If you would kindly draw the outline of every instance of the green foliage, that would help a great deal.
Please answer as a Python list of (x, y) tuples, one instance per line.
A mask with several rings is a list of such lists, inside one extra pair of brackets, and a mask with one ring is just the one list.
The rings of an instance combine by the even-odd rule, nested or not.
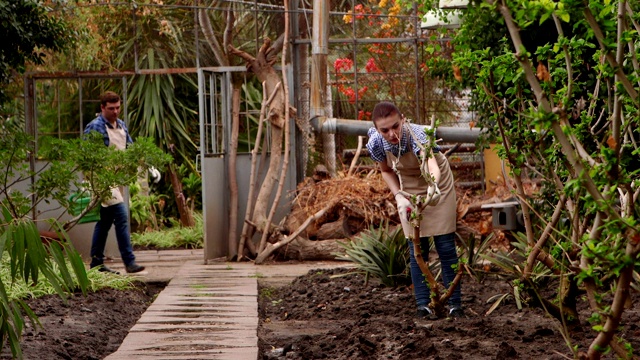
[(202, 178), (198, 172), (194, 172), (189, 168), (182, 163), (178, 169), (178, 173), (182, 183), (182, 189), (185, 196), (187, 205), (195, 209), (202, 209)]
[(140, 233), (135, 233), (131, 235), (131, 241), (134, 246), (150, 247), (159, 249), (174, 248), (203, 248), (204, 231), (202, 214), (194, 213), (195, 226), (191, 227), (183, 227), (174, 222), (174, 226), (163, 230)]
[[(640, 39), (632, 24), (637, 21), (637, 6), (615, 1), (549, 1), (510, 0), (501, 2), (473, 2), (465, 9), (461, 28), (455, 35), (454, 65), (460, 69), (460, 81), (448, 83), (452, 87), (464, 86), (471, 89), (473, 98), (472, 109), (476, 112), (479, 126), (485, 129), (488, 141), (501, 143), (499, 154), (509, 165), (512, 177), (522, 183), (532, 179), (541, 187), (531, 194), (518, 184), (518, 197), (526, 203), (528, 212), (526, 234), (518, 234), (513, 252), (492, 256), (490, 260), (514, 278), (521, 278), (527, 291), (543, 282), (548, 271), (554, 271), (559, 279), (558, 299), (546, 302), (540, 298), (545, 307), (552, 303), (577, 307), (574, 297), (578, 286), (583, 286), (594, 301), (590, 303), (594, 312), (606, 312), (622, 299), (618, 287), (637, 286), (634, 279), (630, 284), (621, 284), (622, 275), (632, 272), (639, 253), (637, 186), (640, 170), (638, 158), (640, 118), (638, 114), (638, 60), (636, 46)], [(545, 266), (537, 259), (529, 265), (526, 260), (535, 243), (540, 243)], [(592, 319), (596, 329), (600, 329), (608, 318)], [(524, 268), (533, 265), (533, 274), (524, 274)], [(605, 348), (607, 344), (597, 343), (592, 348)]]
[(390, 231), (388, 221), (385, 221), (377, 228), (373, 226), (359, 234), (360, 235), (348, 242), (340, 242), (339, 244), (344, 250), (344, 254), (335, 254), (337, 259), (350, 261), (355, 263), (357, 269), (367, 275), (379, 279), (385, 286), (395, 286), (405, 283), (408, 279), (409, 248), (401, 227), (397, 227), (394, 231)]
[[(494, 265), (503, 270), (508, 277), (513, 280), (519, 279), (523, 274), (529, 249), (527, 245), (526, 235), (518, 232), (513, 234), (516, 240), (511, 243), (513, 248), (509, 252), (501, 251), (494, 253), (479, 253), (478, 256), (490, 262)], [(532, 283), (540, 285), (542, 281), (551, 275), (551, 271), (541, 263), (538, 263), (533, 267), (531, 279)]]
[(494, 232), (486, 236), (482, 236), (478, 240), (474, 233), (470, 234), (468, 238), (464, 239), (458, 232), (456, 235), (460, 241), (458, 242), (462, 244), (463, 249), (463, 253), (460, 254), (460, 258), (465, 258), (467, 264), (467, 268), (474, 274), (476, 280), (480, 280), (479, 268), (483, 266), (479, 262), (486, 256), (490, 249), (489, 247), (494, 237)]
[(129, 209), (132, 222), (137, 224), (138, 228), (157, 230), (160, 230), (161, 225), (163, 224), (162, 211), (167, 196), (162, 194), (152, 194), (146, 195), (141, 193), (141, 188), (140, 183), (134, 183), (129, 187), (130, 199), (130, 205)]
[(6, 279), (0, 278), (0, 339), (3, 345), (8, 343), (14, 358), (21, 358), (19, 339), (24, 323), (24, 315), (35, 324), (38, 319), (22, 300), (9, 297), (6, 283), (11, 284), (22, 282), (26, 284), (36, 284), (42, 281), (42, 275), (57, 294), (64, 298), (66, 293), (79, 289), (85, 294), (89, 283), (82, 260), (69, 242), (53, 242), (46, 247), (42, 242), (34, 222), (29, 219), (14, 218), (6, 206), (2, 205), (0, 209), (0, 257), (8, 259), (2, 269), (9, 274)]
[[(11, 300), (21, 300), (33, 298), (38, 298), (47, 295), (57, 295), (56, 289), (46, 277), (36, 282), (32, 281), (26, 281), (23, 276), (18, 275), (13, 281), (11, 277), (10, 264), (11, 260), (9, 254), (5, 253), (0, 264), (0, 281), (4, 284), (8, 284), (6, 288), (8, 298)], [(85, 272), (86, 282), (86, 292), (95, 292), (103, 288), (112, 288), (122, 290), (134, 288), (135, 277), (101, 272), (96, 269)], [(61, 277), (66, 276), (64, 268), (60, 269), (57, 263), (52, 263), (52, 269), (53, 273)], [(73, 265), (69, 259), (65, 259), (65, 268), (73, 268)], [(70, 273), (75, 284), (78, 284), (78, 280), (74, 273)], [(71, 292), (80, 287), (76, 285)]]
[(259, 115), (262, 104), (262, 87), (257, 78), (252, 78), (251, 80), (242, 84), (242, 98), (243, 102), (241, 105), (242, 111), (246, 111), (246, 118), (241, 118), (239, 130), (238, 143), (238, 152), (250, 153), (255, 145), (255, 141), (259, 124)]
[[(7, 273), (12, 290), (16, 284), (24, 283), (35, 296), (39, 289), (46, 288), (63, 297), (67, 293), (79, 290), (85, 293), (94, 284), (87, 275), (83, 261), (67, 239), (64, 226), (52, 219), (50, 224), (62, 240), (43, 245), (38, 229), (30, 216), (32, 211), (39, 203), (56, 201), (68, 210), (70, 206), (69, 193), (83, 188), (93, 197), (86, 211), (97, 205), (100, 197), (110, 194), (110, 188), (119, 185), (127, 185), (135, 180), (139, 170), (145, 171), (150, 166), (161, 166), (170, 161), (170, 156), (164, 154), (147, 139), (140, 139), (126, 151), (119, 151), (105, 146), (101, 134), (90, 133), (85, 139), (65, 140), (54, 140), (45, 155), (50, 162), (38, 172), (31, 170), (27, 161), (29, 153), (35, 153), (33, 140), (17, 127), (2, 127), (0, 131), (0, 166), (4, 175), (0, 181), (0, 256), (8, 258), (1, 270)], [(24, 322), (23, 314), (36, 324), (37, 319), (20, 298), (9, 298), (4, 281), (0, 277), (0, 340), (11, 347), (12, 355), (16, 358), (20, 357), (19, 337)], [(28, 192), (21, 192), (15, 188), (18, 183), (29, 183)], [(81, 183), (78, 173), (85, 173), (86, 183)], [(73, 220), (65, 225), (74, 226)], [(46, 279), (47, 286), (40, 285)]]
[[(110, 196), (110, 188), (117, 186), (126, 186), (136, 181), (139, 172), (145, 172), (151, 166), (159, 167), (169, 162), (171, 157), (163, 153), (148, 139), (140, 138), (125, 151), (118, 151), (113, 148), (104, 146), (102, 136), (94, 132), (87, 135), (86, 139), (62, 140), (52, 140), (52, 143), (42, 155), (50, 161), (40, 172), (33, 172), (26, 161), (28, 153), (33, 153), (33, 141), (23, 132), (0, 129), (0, 166), (6, 175), (0, 181), (0, 194), (4, 196), (2, 201), (15, 219), (26, 217), (40, 202), (54, 200), (67, 209), (72, 205), (69, 200), (69, 195), (79, 189), (90, 194), (92, 200), (85, 213), (98, 204), (99, 198)], [(18, 190), (13, 190), (13, 185), (21, 182), (30, 181), (31, 177), (35, 177), (35, 181), (30, 186), (30, 198)], [(84, 173), (84, 182), (77, 174)]]
[(265, 288), (261, 288), (259, 292), (259, 297), (262, 298), (270, 299), (275, 296), (276, 292), (277, 294), (277, 289), (276, 289), (272, 287), (263, 287)]
[(68, 47), (73, 41), (73, 37), (69, 32), (64, 20), (49, 14), (51, 9), (43, 2), (32, 0), (1, 0), (0, 5), (0, 32), (3, 36), (3, 44), (0, 48), (0, 104), (5, 103), (8, 99), (5, 89), (13, 76), (14, 70), (19, 74), (24, 73), (27, 63), (40, 64), (44, 62), (47, 50), (54, 51), (61, 51)]
[[(199, 125), (197, 111), (197, 101), (197, 91), (196, 76), (191, 74), (167, 75), (143, 75), (134, 77), (129, 84), (128, 98), (130, 133), (135, 137), (143, 136), (154, 139), (155, 144), (166, 152), (174, 154), (179, 162), (186, 164), (195, 172), (193, 161), (197, 152), (197, 147), (193, 140), (198, 138)], [(136, 66), (146, 69), (162, 69), (194, 66), (191, 61), (196, 58), (195, 47), (186, 45), (195, 43), (191, 32), (184, 30), (192, 27), (193, 15), (190, 10), (183, 8), (162, 9), (148, 6), (145, 11), (136, 12), (140, 25), (132, 36), (130, 25), (130, 16), (123, 16), (123, 8), (113, 10), (113, 17), (105, 17), (97, 21), (99, 27), (113, 35), (109, 40), (115, 52), (115, 67), (132, 69)], [(134, 57), (135, 53), (140, 54), (138, 58)]]

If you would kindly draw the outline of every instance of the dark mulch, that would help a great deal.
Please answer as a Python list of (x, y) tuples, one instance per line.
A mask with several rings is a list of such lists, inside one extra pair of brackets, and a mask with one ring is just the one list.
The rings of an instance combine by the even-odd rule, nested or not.
[[(135, 289), (123, 291), (111, 289), (104, 289), (86, 296), (79, 294), (69, 297), (65, 303), (59, 296), (53, 295), (27, 301), (28, 305), (36, 314), (42, 326), (34, 326), (28, 322), (23, 333), (22, 348), (24, 359), (39, 359), (56, 360), (60, 359), (87, 360), (102, 359), (117, 350), (129, 331), (162, 289), (166, 286), (166, 283), (145, 283), (139, 282)], [(5, 344), (0, 359), (12, 359), (10, 349)]]
[[(442, 319), (431, 321), (416, 319), (413, 294), (410, 287), (387, 288), (375, 282), (366, 285), (363, 275), (353, 275), (331, 278), (331, 274), (343, 274), (345, 270), (312, 271), (288, 285), (276, 288), (261, 288), (259, 334), (260, 359), (484, 359), (559, 359), (574, 358), (561, 333), (561, 324), (536, 307), (518, 310), (512, 297), (508, 297), (494, 312), (485, 315), (493, 303), (486, 302), (491, 297), (511, 291), (509, 281), (496, 275), (488, 275), (480, 282), (465, 276), (463, 286), (463, 302), (468, 319)], [(640, 349), (640, 312), (637, 307), (625, 311), (622, 335), (636, 350)], [(572, 343), (585, 352), (596, 334), (586, 320), (591, 312), (583, 305), (580, 315), (583, 324), (571, 332)], [(610, 353), (604, 359), (616, 359)]]

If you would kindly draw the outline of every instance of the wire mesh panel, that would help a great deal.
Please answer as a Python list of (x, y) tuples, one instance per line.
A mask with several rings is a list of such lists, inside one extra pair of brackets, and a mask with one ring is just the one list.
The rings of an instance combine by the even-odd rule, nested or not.
[(206, 157), (209, 156), (221, 156), (225, 154), (225, 135), (224, 131), (227, 120), (225, 115), (228, 113), (227, 105), (228, 93), (229, 92), (225, 73), (216, 73), (202, 70), (199, 74), (200, 106), (200, 117), (202, 144), (202, 155)]
[(71, 139), (78, 138), (83, 132), (86, 125), (95, 118), (101, 111), (99, 98), (101, 93), (107, 90), (113, 90), (122, 97), (122, 112), (119, 117), (128, 123), (126, 96), (127, 98), (127, 77), (109, 76), (104, 75), (91, 77), (71, 76), (56, 76), (35, 77), (25, 80), (33, 83), (30, 87), (34, 91), (25, 94), (26, 106), (30, 107), (29, 116), (25, 116), (28, 131), (36, 140), (36, 155), (40, 156), (40, 150), (50, 145), (50, 139)]
[[(240, 107), (236, 109), (238, 117), (238, 134), (236, 139), (238, 147), (236, 151), (240, 154), (250, 153), (256, 145), (256, 139), (260, 116), (262, 97), (262, 89), (258, 80), (251, 74), (247, 73), (245, 67), (229, 67), (218, 70), (209, 70), (203, 69), (200, 73), (201, 78), (200, 83), (201, 101), (200, 114), (202, 129), (202, 139), (203, 149), (202, 156), (222, 156), (228, 152), (228, 144), (231, 139), (232, 94), (233, 90), (232, 79), (236, 78), (240, 99)], [(264, 122), (265, 131), (268, 141), (269, 135), (268, 122)]]

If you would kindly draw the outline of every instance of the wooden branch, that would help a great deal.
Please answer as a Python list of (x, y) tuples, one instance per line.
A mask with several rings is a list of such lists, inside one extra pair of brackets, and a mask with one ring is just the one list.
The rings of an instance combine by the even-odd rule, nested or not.
[(216, 58), (216, 59), (221, 66), (229, 66), (229, 60), (224, 50), (220, 45), (217, 39), (213, 30), (209, 16), (207, 14), (206, 9), (200, 9), (198, 13), (198, 17), (200, 24), (201, 29)]
[[(245, 245), (250, 243), (249, 239), (253, 233), (253, 230), (258, 226), (249, 220), (253, 217), (254, 203), (254, 194), (256, 186), (256, 169), (260, 140), (262, 138), (263, 126), (269, 106), (275, 97), (276, 93), (280, 88), (280, 86), (276, 86), (267, 100), (267, 91), (265, 82), (262, 82), (263, 93), (263, 97), (258, 124), (258, 129), (253, 149), (251, 155), (251, 163), (249, 185), (249, 192), (247, 202), (247, 206), (245, 214), (245, 220), (238, 248), (238, 261), (240, 261), (242, 256), (243, 250)], [(254, 255), (258, 251), (251, 251)]]
[[(547, 241), (552, 231), (555, 227), (560, 219), (563, 210), (565, 205), (567, 196), (564, 194), (562, 194), (556, 206), (553, 214), (550, 221), (547, 223), (543, 232), (540, 236), (538, 240), (532, 248), (528, 256), (525, 268), (523, 274), (524, 279), (528, 279), (531, 275), (535, 262)], [(549, 268), (553, 271), (555, 269)]]
[[(637, 104), (638, 102), (638, 96), (637, 92), (624, 72), (623, 69), (616, 60), (611, 52), (607, 50), (603, 41), (605, 37), (590, 9), (588, 5), (585, 2), (583, 10), (587, 22), (593, 31), (601, 49), (604, 51), (606, 60), (614, 70), (620, 81), (632, 100)], [(624, 2), (620, 2), (622, 5)]]
[(468, 205), (461, 205), (458, 207), (459, 211), (458, 216), (459, 219), (464, 218), (467, 214), (479, 212), (484, 211), (491, 211), (491, 208), (482, 208), (483, 205), (488, 204), (498, 203), (503, 201), (499, 198), (495, 196), (486, 200), (478, 201)]
[[(572, 64), (571, 59), (571, 55), (567, 45), (563, 45), (563, 51), (565, 59), (566, 64), (567, 78), (567, 90), (566, 95), (569, 100), (572, 96), (573, 80), (573, 72), (571, 64)], [(560, 19), (558, 17), (555, 12), (551, 14), (556, 27), (559, 37), (564, 37), (564, 35)], [(563, 101), (566, 109), (568, 107), (569, 101)]]
[(244, 51), (238, 49), (231, 45), (229, 45), (228, 48), (230, 53), (240, 57), (246, 61), (248, 63), (247, 67), (250, 71), (249, 67), (251, 62), (252, 63), (256, 60), (253, 56)]
[(260, 264), (264, 262), (273, 252), (282, 247), (286, 245), (292, 241), (313, 222), (325, 215), (336, 203), (332, 202), (311, 216), (293, 233), (283, 240), (277, 242), (273, 244), (269, 244), (257, 257), (255, 261), (256, 264)]
[(352, 176), (363, 148), (364, 136), (358, 136), (358, 142), (357, 149), (356, 149), (354, 157), (352, 159), (348, 172), (348, 176)]
[[(284, 186), (289, 163), (290, 153), (290, 142), (289, 125), (290, 121), (289, 114), (289, 94), (286, 70), (286, 54), (287, 46), (283, 47), (282, 64), (282, 82), (284, 93), (284, 131), (284, 158), (281, 167), (281, 172), (278, 180), (278, 184), (275, 196), (269, 213), (267, 219), (267, 224), (271, 224), (281, 198), (282, 192)], [(285, 13), (285, 44), (288, 43), (289, 20), (288, 1), (284, 1)], [(259, 252), (263, 251), (266, 245), (268, 235), (268, 231), (264, 230), (260, 243)]]
[(444, 305), (440, 300), (441, 299), (439, 286), (436, 280), (423, 256), (420, 244), (420, 227), (414, 227), (414, 237), (413, 241), (414, 257), (423, 274), (428, 282), (431, 294), (431, 299), (430, 306), (439, 317), (445, 312)]
[[(624, 305), (629, 295), (629, 290), (635, 264), (631, 263), (624, 267), (619, 276), (616, 287), (616, 291), (611, 306), (610, 315), (608, 316), (603, 328), (598, 334), (591, 344), (588, 350), (588, 355), (589, 359), (599, 359), (602, 354), (601, 352), (610, 344), (620, 323), (621, 318), (624, 311)], [(627, 248), (627, 255), (632, 255), (630, 244)]]
[(631, 360), (634, 358), (629, 356), (628, 351), (622, 344), (623, 340), (616, 336), (614, 336), (610, 344), (611, 347), (616, 354), (619, 358), (620, 359), (627, 360)]
[(441, 296), (439, 300), (441, 304), (445, 304), (452, 295), (456, 288), (459, 284), (463, 275), (463, 271), (464, 267), (463, 268), (462, 264), (458, 263), (458, 270), (455, 277), (451, 283), (450, 283), (446, 292)]
[(229, 222), (228, 245), (229, 253), (227, 257), (229, 261), (235, 256), (241, 257), (241, 252), (236, 253), (235, 249), (243, 249), (238, 246), (237, 233), (238, 209), (238, 191), (237, 160), (238, 138), (240, 118), (239, 114), (240, 108), (240, 88), (237, 84), (233, 84), (232, 95), (232, 111), (231, 134), (229, 145), (229, 160), (228, 164), (229, 192)]
[[(506, 5), (504, 0), (498, 7), (504, 19), (510, 34), (514, 46), (517, 51), (515, 55), (525, 73), (525, 76), (535, 95), (538, 103), (541, 110), (548, 113), (553, 112), (545, 94), (536, 76), (532, 66), (526, 54), (519, 51), (523, 46), (518, 27), (515, 23), (511, 15), (510, 10)], [(576, 150), (564, 132), (564, 131), (559, 121), (552, 122), (552, 129), (556, 138), (561, 145), (563, 153), (571, 165), (576, 178), (581, 177), (589, 194), (593, 197), (595, 201), (602, 203), (604, 200), (603, 196), (586, 170), (582, 162), (577, 157)], [(621, 220), (619, 216), (616, 212), (609, 212), (613, 220)]]
[[(594, 280), (586, 277), (583, 281), (585, 285), (586, 293), (590, 308), (595, 312), (597, 311), (601, 311), (601, 309), (596, 298), (596, 293), (597, 289)], [(603, 217), (601, 212), (598, 212), (594, 218), (590, 229), (589, 238), (590, 240), (594, 241), (601, 236), (603, 223), (602, 217)], [(590, 261), (583, 252), (580, 261), (580, 270), (587, 272), (590, 265)]]
[(235, 20), (235, 16), (233, 10), (231, 10), (231, 4), (227, 4), (227, 12), (225, 30), (223, 34), (223, 45), (222, 50), (228, 49), (228, 46), (232, 43), (233, 39), (233, 27)]

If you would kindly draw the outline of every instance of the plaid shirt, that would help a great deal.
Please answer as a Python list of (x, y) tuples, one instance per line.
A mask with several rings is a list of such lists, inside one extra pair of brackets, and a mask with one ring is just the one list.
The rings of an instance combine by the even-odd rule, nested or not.
[[(92, 121), (85, 127), (84, 134), (88, 134), (92, 131), (96, 131), (100, 133), (103, 137), (104, 142), (106, 146), (110, 146), (110, 142), (107, 130), (107, 125), (109, 128), (113, 128), (110, 122), (103, 118), (102, 114), (99, 114), (97, 118)], [(117, 119), (118, 126), (124, 129), (126, 136), (126, 140), (127, 144), (133, 143), (133, 141), (129, 134), (128, 130), (124, 121), (120, 119)]]
[[(378, 162), (386, 161), (386, 152), (390, 152), (395, 156), (399, 158), (413, 149), (414, 153), (418, 156), (420, 149), (406, 127), (406, 126), (410, 126), (418, 141), (422, 144), (426, 144), (428, 139), (424, 131), (425, 126), (409, 123), (402, 127), (402, 131), (401, 140), (399, 144), (392, 144), (385, 140), (381, 134), (379, 134), (375, 127), (370, 128), (368, 131), (369, 140), (366, 146), (372, 159)], [(433, 151), (436, 152), (440, 150), (436, 147)]]

